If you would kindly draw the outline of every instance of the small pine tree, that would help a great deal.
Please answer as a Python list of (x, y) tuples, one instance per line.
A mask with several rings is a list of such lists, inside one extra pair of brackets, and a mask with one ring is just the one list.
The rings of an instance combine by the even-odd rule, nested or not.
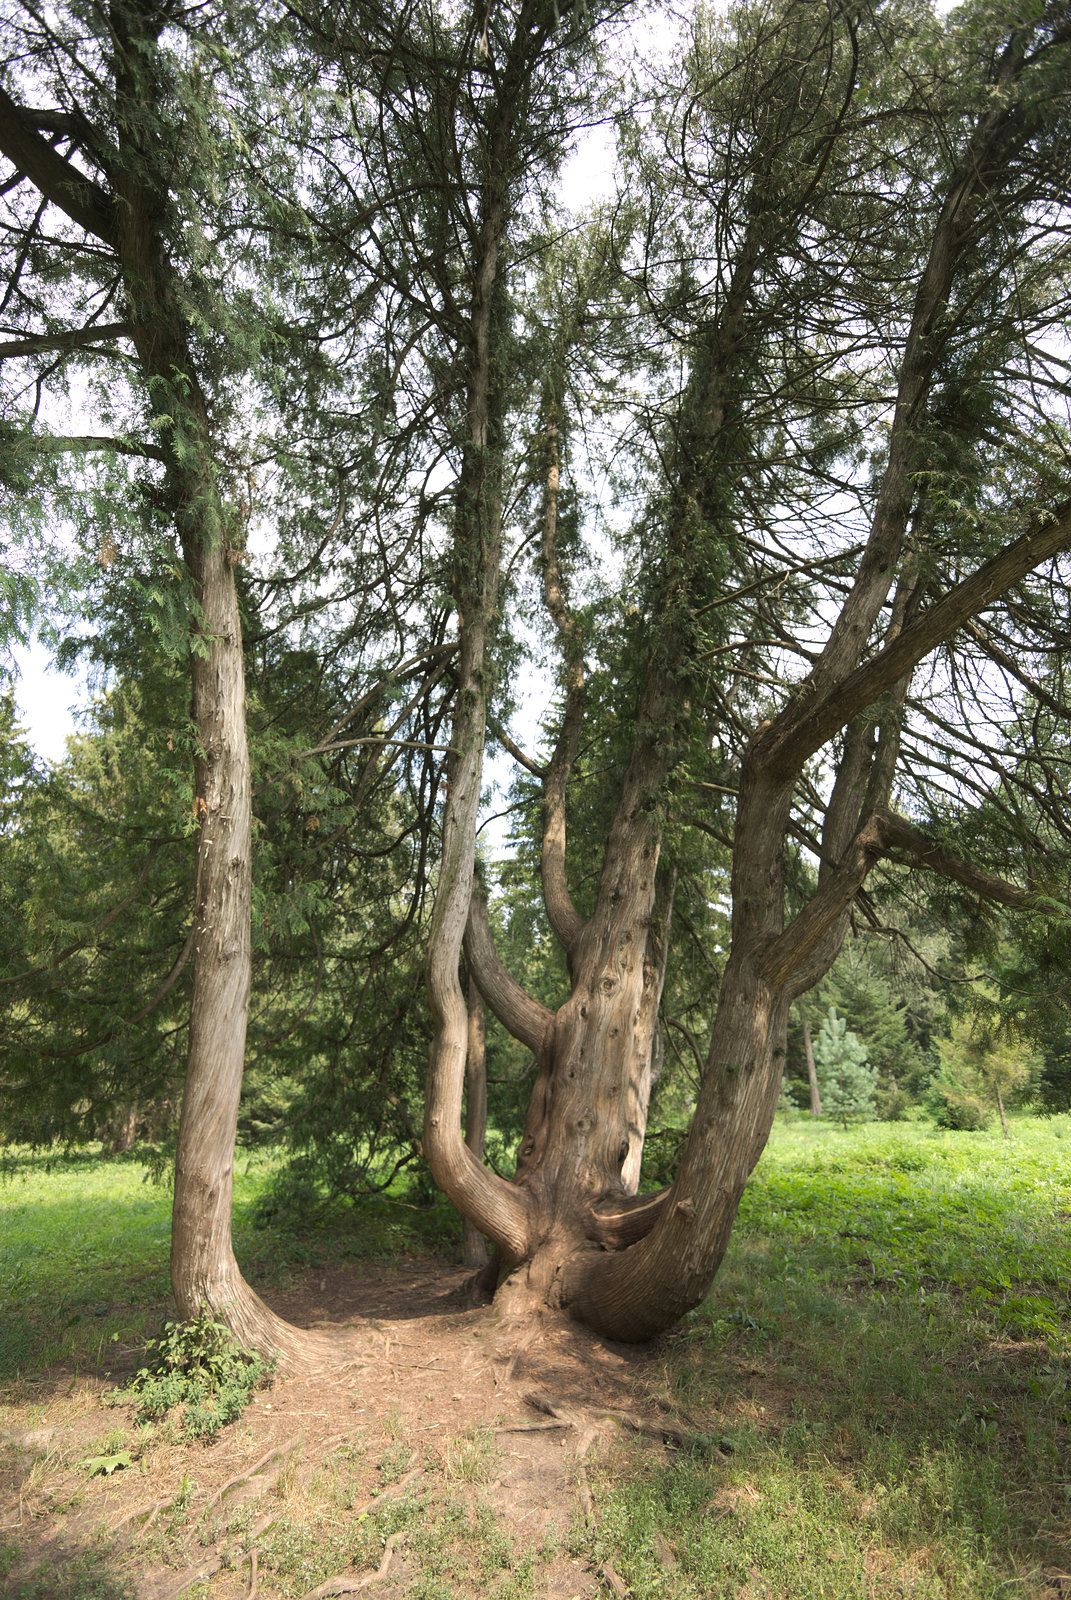
[(846, 1128), (849, 1120), (865, 1120), (874, 1114), (874, 1093), (879, 1071), (868, 1064), (866, 1047), (860, 1037), (849, 1030), (846, 1021), (831, 1007), (819, 1030), (814, 1049), (820, 1095), (824, 1113), (839, 1118)]

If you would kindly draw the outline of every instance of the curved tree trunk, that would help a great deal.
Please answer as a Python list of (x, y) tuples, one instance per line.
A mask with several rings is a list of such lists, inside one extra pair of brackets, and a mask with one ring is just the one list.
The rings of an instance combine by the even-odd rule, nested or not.
[[(487, 1114), (486, 1041), (485, 1019), (483, 1001), (475, 984), (470, 980), (468, 998), (468, 1051), (466, 1063), (465, 1143), (477, 1161), (483, 1161)], [(462, 1265), (478, 1269), (485, 1267), (487, 1262), (487, 1250), (484, 1237), (467, 1216), (463, 1220)]]
[[(451, 794), (446, 805), (442, 874), (429, 959), (429, 987), (438, 1025), (429, 1081), (426, 1147), (437, 1182), (496, 1244), (507, 1271), (496, 1301), (508, 1313), (557, 1305), (614, 1338), (642, 1340), (670, 1326), (705, 1296), (724, 1255), (745, 1184), (769, 1136), (781, 1087), (789, 1006), (831, 966), (846, 935), (852, 904), (878, 857), (896, 850), (1013, 905), (1025, 895), (959, 860), (888, 811), (908, 680), (920, 661), (1018, 578), (1071, 543), (1071, 506), (1059, 506), (936, 599), (924, 594), (913, 549), (929, 462), (926, 439), (941, 362), (955, 350), (956, 320), (948, 315), (957, 278), (976, 268), (987, 227), (1002, 227), (993, 199), (1028, 133), (1012, 92), (1025, 60), (1032, 26), (1014, 27), (935, 211), (905, 323), (883, 471), (876, 475), (868, 536), (840, 608), (802, 683), (784, 689), (780, 708), (754, 730), (740, 763), (733, 850), (731, 943), (698, 1102), (672, 1189), (655, 1197), (633, 1195), (663, 971), (652, 926), (663, 819), (675, 760), (687, 753), (686, 724), (698, 739), (699, 664), (738, 645), (696, 636), (696, 621), (742, 593), (721, 584), (735, 558), (737, 487), (751, 466), (740, 399), (785, 308), (776, 302), (781, 257), (806, 259), (815, 189), (847, 122), (857, 84), (859, 16), (798, 3), (774, 16), (762, 47), (748, 40), (741, 125), (766, 101), (730, 199), (735, 252), (720, 282), (710, 322), (694, 334), (682, 406), (665, 436), (665, 490), (648, 514), (662, 518), (661, 564), (652, 574), (649, 655), (629, 760), (604, 855), (595, 909), (586, 924), (576, 915), (566, 886), (565, 792), (581, 729), (583, 673), (554, 550), (559, 466), (556, 431), (551, 430), (544, 519), (544, 595), (567, 665), (562, 733), (544, 777), (543, 885), (549, 920), (567, 955), (573, 992), (554, 1015), (523, 994), (496, 959), (480, 902), (468, 909), (487, 690), (484, 667), (498, 594), (498, 524), (487, 512), (494, 419), (484, 410), (462, 485), (456, 531), (462, 649)], [(465, 1017), (456, 964), (466, 915), (468, 961), (489, 1007), (536, 1056), (538, 1069), (513, 1185), (500, 1185), (476, 1167), (459, 1136)], [(818, 842), (818, 889), (787, 922), (783, 871), (798, 790), (814, 806), (807, 766), (832, 740), (835, 778)], [(493, 364), (490, 317), (474, 337), (469, 396), (487, 395)], [(483, 499), (483, 521), (469, 513)]]

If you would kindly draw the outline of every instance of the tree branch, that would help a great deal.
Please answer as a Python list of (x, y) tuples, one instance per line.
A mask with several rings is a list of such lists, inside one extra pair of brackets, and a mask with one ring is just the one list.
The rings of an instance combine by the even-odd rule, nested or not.
[(110, 436), (68, 436), (33, 434), (22, 434), (15, 441), (15, 450), (26, 449), (42, 454), (57, 454), (64, 453), (81, 454), (104, 451), (116, 454), (166, 461), (165, 453), (158, 447), (147, 443), (138, 443)]
[(547, 769), (534, 761), (525, 754), (496, 719), (488, 715), (488, 725), (494, 737), (511, 757), (534, 776), (541, 780), (545, 778)]
[(20, 107), (0, 87), (0, 150), (20, 173), (24, 174), (45, 198), (62, 210), (75, 223), (114, 249), (116, 243), (112, 202), (106, 191), (87, 175), (81, 172), (34, 129)]
[(977, 867), (941, 845), (933, 838), (896, 813), (886, 812), (880, 816), (883, 839), (883, 854), (889, 854), (892, 849), (903, 850), (915, 858), (920, 865), (1013, 910), (1029, 910), (1036, 902), (1035, 895), (996, 875)]
[(762, 978), (775, 988), (785, 985), (802, 966), (843, 913), (862, 884), (874, 863), (883, 854), (881, 820), (872, 814), (860, 826), (836, 867), (830, 870), (818, 891), (781, 934), (769, 946), (761, 962)]
[(907, 851), (918, 864), (1012, 910), (1026, 911), (1036, 907), (1037, 896), (1001, 877), (976, 866), (946, 848), (902, 816), (886, 810), (875, 810), (866, 817), (836, 867), (830, 870), (818, 892), (770, 946), (762, 962), (763, 977), (775, 986), (790, 982), (858, 892), (875, 861), (896, 851)]
[(530, 996), (507, 971), (495, 948), (489, 922), (486, 898), (478, 887), (474, 887), (464, 939), (465, 954), (474, 980), (488, 1006), (509, 1032), (537, 1056), (542, 1052), (547, 1032), (554, 1022), (554, 1013)]
[(1015, 540), (908, 624), (893, 642), (832, 687), (817, 703), (804, 707), (782, 732), (775, 725), (768, 731), (771, 747), (764, 755), (762, 764), (781, 778), (797, 770), (837, 732), (901, 678), (911, 672), (920, 661), (970, 619), (1041, 564), (1071, 546), (1071, 500), (1067, 500), (1030, 532)]
[(132, 330), (129, 322), (123, 321), (76, 329), (63, 334), (29, 336), (25, 338), (0, 344), (0, 360), (49, 351), (66, 351), (106, 341), (130, 336)]

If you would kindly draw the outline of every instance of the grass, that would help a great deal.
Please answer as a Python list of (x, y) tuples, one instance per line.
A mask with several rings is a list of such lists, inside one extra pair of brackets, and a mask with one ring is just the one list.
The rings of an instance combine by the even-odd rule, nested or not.
[[(547, 1561), (571, 1559), (576, 1574), (613, 1570), (637, 1600), (845, 1600), (904, 1595), (926, 1600), (1054, 1600), (1071, 1595), (1071, 1117), (1013, 1120), (1012, 1137), (942, 1132), (924, 1124), (870, 1125), (848, 1131), (801, 1117), (781, 1121), (745, 1195), (733, 1244), (710, 1298), (658, 1347), (647, 1398), (695, 1427), (693, 1451), (619, 1439), (608, 1456), (588, 1468), (597, 1514), (591, 1526), (576, 1518), (561, 1553), (522, 1549), (488, 1499), (506, 1447), (462, 1415), (433, 1460), (390, 1412), (377, 1435), (359, 1433), (297, 1492), (280, 1479), (280, 1518), (259, 1546), (263, 1595), (301, 1595), (344, 1566), (374, 1570), (391, 1535), (405, 1535), (407, 1600), (520, 1600), (545, 1592)], [(97, 1369), (143, 1348), (165, 1300), (169, 1192), (144, 1183), (137, 1162), (21, 1157), (0, 1192), (0, 1352), (8, 1379), (71, 1363)], [(278, 1165), (269, 1156), (238, 1162), (235, 1235), (239, 1257), (252, 1278), (278, 1284), (331, 1255), (419, 1252), (446, 1236), (442, 1214), (373, 1202), (358, 1216), (330, 1216), (316, 1235), (253, 1221)], [(24, 1582), (19, 1600), (110, 1600), (129, 1591), (103, 1549), (87, 1546), (57, 1579)], [(101, 1482), (92, 1463), (133, 1455), (115, 1470), (132, 1481), (153, 1450), (180, 1447), (107, 1427), (106, 1412), (75, 1463), (84, 1491)], [(0, 1591), (17, 1555), (17, 1530), (0, 1536)], [(10, 1412), (26, 1428), (38, 1421), (13, 1384)], [(392, 1484), (401, 1492), (366, 1516), (356, 1508)], [(167, 1560), (170, 1520), (161, 1519), (148, 1536)], [(46, 1481), (52, 1460), (44, 1456), (33, 1471)], [(417, 1465), (424, 1475), (410, 1487), (400, 1481)]]
[[(135, 1159), (104, 1160), (85, 1151), (68, 1154), (8, 1152), (0, 1170), (0, 1382), (62, 1363), (99, 1368), (124, 1367), (160, 1329), (161, 1311), (169, 1302), (170, 1186), (151, 1182), (149, 1168)], [(321, 1213), (309, 1231), (292, 1220), (264, 1223), (259, 1216), (283, 1161), (276, 1151), (239, 1152), (234, 1179), (234, 1244), (246, 1278), (256, 1286), (285, 1287), (297, 1273), (328, 1260), (368, 1256), (390, 1258), (442, 1248), (460, 1231), (457, 1219), (445, 1202), (424, 1209), (376, 1196), (354, 1207), (337, 1207)]]
[(661, 1398), (716, 1423), (730, 1451), (667, 1454), (647, 1446), (619, 1452), (602, 1475), (598, 1532), (576, 1534), (575, 1547), (594, 1561), (610, 1561), (635, 1595), (680, 1600), (769, 1595), (788, 1600), (897, 1594), (948, 1600), (1071, 1594), (1071, 1119), (1016, 1121), (1012, 1139), (876, 1124), (848, 1132), (799, 1120), (780, 1125), (747, 1192), (734, 1242), (711, 1297), (668, 1341)]

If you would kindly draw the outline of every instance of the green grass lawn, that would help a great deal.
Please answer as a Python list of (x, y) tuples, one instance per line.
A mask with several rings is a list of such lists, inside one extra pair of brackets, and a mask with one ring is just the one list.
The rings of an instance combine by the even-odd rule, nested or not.
[[(101, 1160), (95, 1153), (52, 1154), (9, 1152), (0, 1168), (0, 1381), (65, 1362), (97, 1367), (109, 1365), (105, 1357), (136, 1353), (159, 1327), (161, 1312), (170, 1306), (169, 1257), (172, 1192), (169, 1183), (152, 1183), (149, 1168), (136, 1159)], [(358, 1208), (314, 1209), (263, 1224), (258, 1212), (283, 1161), (278, 1151), (239, 1152), (234, 1183), (234, 1245), (247, 1279), (258, 1286), (282, 1287), (293, 1272), (333, 1259), (399, 1254), (437, 1248), (460, 1231), (460, 1224), (446, 1202), (424, 1209), (371, 1197)]]
[[(621, 1440), (591, 1475), (598, 1515), (593, 1526), (578, 1518), (567, 1542), (590, 1571), (608, 1564), (636, 1600), (848, 1600), (889, 1595), (964, 1600), (1053, 1600), (1071, 1594), (1071, 1119), (1014, 1119), (1011, 1136), (941, 1132), (925, 1124), (870, 1125), (848, 1130), (800, 1116), (780, 1121), (745, 1196), (731, 1250), (709, 1299), (659, 1345), (652, 1399), (695, 1428), (694, 1450)], [(61, 1361), (99, 1370), (133, 1360), (166, 1305), (169, 1190), (146, 1183), (138, 1162), (15, 1157), (0, 1188), (0, 1377), (43, 1371)], [(441, 1245), (450, 1230), (442, 1207), (426, 1212), (378, 1201), (346, 1213), (278, 1213), (266, 1229), (254, 1220), (280, 1159), (272, 1154), (238, 1159), (235, 1234), (237, 1253), (252, 1280), (279, 1284), (303, 1266), (344, 1255), (385, 1255)]]
[(1071, 1118), (1014, 1120), (1011, 1137), (942, 1132), (923, 1125), (870, 1125), (848, 1131), (804, 1118), (780, 1123), (746, 1193), (734, 1242), (711, 1296), (668, 1341), (663, 1396), (715, 1427), (721, 1447), (673, 1456), (651, 1446), (623, 1450), (604, 1476), (599, 1531), (580, 1542), (594, 1558), (609, 1559), (635, 1595), (700, 1600), (712, 1595), (789, 1600), (888, 1594), (977, 1600), (1071, 1593)]

